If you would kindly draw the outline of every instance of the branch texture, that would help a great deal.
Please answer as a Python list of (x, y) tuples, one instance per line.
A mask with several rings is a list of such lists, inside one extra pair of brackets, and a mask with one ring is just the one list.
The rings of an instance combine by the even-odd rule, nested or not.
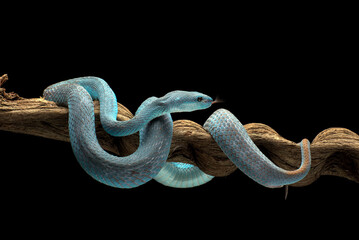
[[(57, 105), (53, 102), (47, 101), (41, 98), (24, 99), (13, 93), (7, 94), (4, 88), (0, 88), (0, 130), (33, 135), (63, 141), (69, 142), (68, 125), (68, 109)], [(292, 186), (307, 186), (323, 175), (331, 175), (343, 177), (352, 181), (359, 183), (359, 135), (345, 128), (330, 128), (319, 133), (311, 143), (312, 165), (309, 174), (302, 180)], [(217, 145), (209, 133), (204, 130), (201, 125), (189, 120), (179, 120), (174, 122), (174, 130), (170, 153), (168, 161), (184, 162), (196, 165), (205, 173), (219, 177), (229, 175), (238, 168), (230, 161)], [(280, 136), (277, 132), (267, 125), (259, 123), (251, 123), (244, 126), (254, 142), (267, 157), (280, 167), (290, 170), (298, 168), (301, 163), (301, 153), (299, 145)], [(99, 104), (95, 100), (96, 129), (99, 142), (105, 150), (119, 156), (124, 156), (132, 153), (138, 148), (138, 134), (119, 138), (108, 135), (103, 129), (99, 120)], [(130, 119), (134, 116), (127, 108), (118, 103), (119, 112), (117, 118), (122, 121)], [(0, 79), (0, 87), (5, 80), (3, 75)]]

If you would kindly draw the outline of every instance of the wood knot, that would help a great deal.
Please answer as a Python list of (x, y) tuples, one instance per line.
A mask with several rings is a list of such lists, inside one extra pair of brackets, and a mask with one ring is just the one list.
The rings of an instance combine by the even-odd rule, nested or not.
[(9, 75), (5, 74), (0, 77), (0, 102), (7, 100), (15, 100), (24, 99), (18, 95), (19, 94), (13, 92), (7, 93), (5, 88), (2, 88), (2, 86), (7, 80), (8, 82), (8, 76)]

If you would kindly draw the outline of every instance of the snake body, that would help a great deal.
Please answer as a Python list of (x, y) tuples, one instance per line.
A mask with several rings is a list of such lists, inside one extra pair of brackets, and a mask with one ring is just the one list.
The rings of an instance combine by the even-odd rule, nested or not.
[[(173, 127), (171, 113), (196, 111), (210, 107), (213, 102), (212, 98), (202, 93), (183, 91), (172, 91), (160, 98), (151, 97), (144, 101), (136, 112), (134, 117), (127, 121), (117, 121), (117, 100), (113, 91), (104, 80), (96, 77), (81, 77), (53, 84), (44, 90), (44, 98), (58, 104), (67, 106), (69, 110), (69, 132), (71, 145), (75, 156), (82, 168), (92, 177), (98, 181), (107, 185), (120, 188), (131, 188), (139, 186), (153, 179), (167, 186), (180, 188), (195, 187), (210, 181), (213, 177), (203, 172), (196, 166), (184, 163), (166, 163), (171, 143)], [(297, 170), (289, 171), (280, 168), (270, 161), (256, 146), (248, 135), (243, 126), (235, 116), (225, 109), (219, 109), (210, 116), (204, 125), (205, 129), (211, 134), (222, 150), (235, 165), (253, 180), (266, 187), (278, 187), (294, 183), (305, 177), (310, 168), (310, 146), (309, 141), (305, 139), (301, 142), (302, 160), (301, 166)], [(123, 157), (114, 156), (104, 151), (98, 142), (95, 129), (94, 107), (93, 102), (94, 98), (100, 101), (100, 118), (102, 126), (112, 136), (124, 136), (139, 132), (140, 142), (138, 149), (131, 155)]]

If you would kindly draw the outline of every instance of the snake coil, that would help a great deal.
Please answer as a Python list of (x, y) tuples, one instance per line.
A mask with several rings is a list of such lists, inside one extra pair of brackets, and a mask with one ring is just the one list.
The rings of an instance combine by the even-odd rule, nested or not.
[[(74, 154), (81, 167), (92, 177), (98, 181), (107, 185), (120, 188), (131, 188), (139, 186), (153, 179), (167, 186), (182, 188), (186, 188), (198, 186), (210, 181), (213, 177), (203, 172), (196, 166), (184, 163), (172, 163), (166, 162), (170, 149), (173, 127), (171, 113), (196, 111), (210, 107), (213, 102), (212, 98), (199, 92), (173, 91), (160, 98), (151, 97), (144, 101), (136, 112), (134, 117), (127, 121), (117, 121), (117, 100), (113, 91), (104, 80), (96, 77), (82, 77), (60, 82), (47, 87), (44, 91), (44, 98), (69, 107), (69, 135)], [(232, 113), (224, 109), (218, 109), (208, 118), (203, 127), (208, 131), (228, 158), (243, 172), (252, 179), (263, 186), (273, 188), (291, 184), (299, 181), (305, 177), (309, 171), (311, 163), (310, 144), (307, 139), (303, 139), (301, 143), (302, 161), (301, 165), (297, 170), (289, 171), (278, 167), (263, 154), (253, 142), (240, 122)], [(114, 156), (103, 150), (99, 144), (96, 135), (93, 99), (98, 99), (100, 103), (100, 118), (102, 126), (112, 136), (125, 136), (140, 131), (140, 143), (138, 149), (131, 155), (124, 157)]]

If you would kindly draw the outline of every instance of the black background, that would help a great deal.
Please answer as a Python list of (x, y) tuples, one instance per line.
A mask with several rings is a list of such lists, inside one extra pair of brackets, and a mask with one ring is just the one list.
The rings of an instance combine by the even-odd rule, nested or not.
[[(202, 124), (215, 109), (222, 107), (231, 110), (243, 124), (254, 122), (267, 124), (284, 137), (295, 142), (307, 137), (311, 142), (319, 132), (330, 127), (345, 127), (359, 134), (357, 109), (358, 47), (351, 14), (322, 8), (281, 11), (271, 12), (266, 9), (248, 8), (227, 12), (228, 8), (215, 10), (204, 7), (172, 8), (165, 11), (150, 11), (145, 8), (119, 8), (118, 12), (107, 13), (108, 8), (95, 10), (96, 6), (91, 10), (77, 8), (72, 11), (65, 9), (59, 12), (49, 9), (46, 14), (29, 14), (24, 20), (17, 22), (15, 15), (5, 18), (14, 24), (3, 38), (0, 74), (8, 73), (9, 80), (4, 87), (9, 91), (14, 91), (27, 98), (39, 97), (48, 85), (71, 78), (85, 76), (96, 76), (105, 79), (113, 89), (119, 101), (133, 113), (142, 101), (151, 96), (161, 96), (174, 89), (195, 90), (226, 101), (207, 110), (190, 113), (173, 115), (174, 119), (189, 119)], [(359, 185), (346, 179), (330, 176), (322, 176), (314, 183), (306, 187), (289, 189), (289, 198), (284, 202), (284, 189), (267, 189), (250, 180), (239, 170), (227, 177), (217, 178), (203, 186), (191, 189), (171, 189), (153, 181), (134, 189), (125, 190), (108, 187), (93, 180), (81, 169), (72, 153), (70, 144), (26, 135), (1, 132), (2, 163), (5, 163), (4, 173), (5, 193), (10, 204), (25, 199), (19, 210), (35, 214), (40, 210), (55, 209), (59, 213), (63, 210), (62, 206), (73, 206), (85, 212), (89, 206), (100, 206), (96, 211), (120, 211), (120, 205), (131, 211), (149, 209), (154, 214), (166, 204), (178, 209), (178, 214), (194, 209), (202, 214), (210, 207), (213, 214), (245, 210), (248, 204), (254, 203), (263, 208), (269, 206), (283, 207), (316, 206), (318, 211), (325, 210), (324, 203), (329, 204), (337, 211), (352, 211), (353, 204), (358, 202)]]

